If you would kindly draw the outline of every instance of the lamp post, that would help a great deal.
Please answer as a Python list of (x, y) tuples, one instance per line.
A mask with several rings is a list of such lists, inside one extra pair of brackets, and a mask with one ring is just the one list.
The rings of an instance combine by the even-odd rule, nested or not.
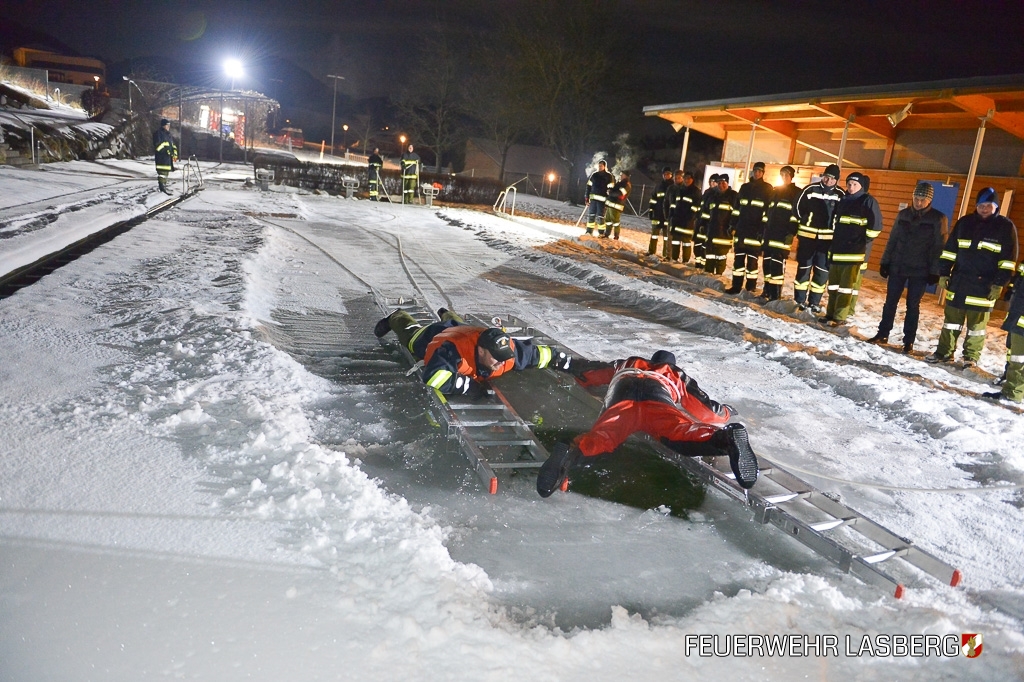
[(328, 74), (327, 77), (333, 79), (334, 83), (333, 88), (332, 111), (331, 140), (331, 155), (334, 156), (335, 132), (336, 99), (337, 87), (337, 81), (346, 79), (342, 76)]
[(548, 195), (552, 194), (553, 183), (556, 178), (555, 172), (550, 172), (547, 176), (548, 186)]
[(348, 154), (347, 145), (347, 132), (349, 128), (348, 124), (343, 124), (343, 145), (345, 148), (346, 158)]
[(140, 94), (144, 94), (141, 89), (133, 80), (126, 76), (122, 76), (123, 81), (128, 82), (128, 98), (129, 102), (128, 111), (130, 115), (133, 113), (132, 99), (131, 94), (131, 87), (133, 86), (139, 90)]

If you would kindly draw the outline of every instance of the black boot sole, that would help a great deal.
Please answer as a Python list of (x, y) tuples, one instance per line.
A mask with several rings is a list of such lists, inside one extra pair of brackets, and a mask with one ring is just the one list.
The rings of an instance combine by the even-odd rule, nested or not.
[(552, 449), (552, 453), (543, 464), (538, 472), (537, 485), (538, 494), (543, 498), (549, 497), (556, 489), (560, 488), (568, 476), (568, 472), (579, 454), (564, 443), (557, 443)]
[(749, 489), (756, 483), (759, 470), (756, 456), (749, 444), (749, 440), (745, 427), (730, 428), (731, 444), (729, 456), (731, 468), (736, 478), (737, 483), (744, 489)]

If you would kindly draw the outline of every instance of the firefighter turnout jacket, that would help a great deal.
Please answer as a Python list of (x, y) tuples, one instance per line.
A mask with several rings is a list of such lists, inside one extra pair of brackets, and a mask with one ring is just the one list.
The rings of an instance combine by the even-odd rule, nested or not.
[(743, 184), (738, 193), (738, 211), (733, 216), (731, 224), (737, 250), (749, 253), (758, 251), (762, 248), (763, 232), (763, 219), (770, 200), (773, 187), (762, 179), (753, 179)]
[(649, 211), (652, 227), (652, 229), (662, 227), (668, 223), (670, 196), (673, 185), (673, 178), (662, 179), (656, 187), (649, 202)]
[(160, 127), (153, 134), (153, 141), (155, 156), (155, 163), (157, 171), (165, 171), (168, 173), (174, 171), (173, 162), (178, 156), (178, 151), (170, 132)]
[(801, 188), (793, 182), (786, 185), (775, 188), (772, 193), (763, 218), (764, 230), (763, 240), (765, 247), (788, 250), (791, 246), (798, 229), (798, 220), (794, 212), (794, 208), (802, 192)]
[(708, 243), (731, 248), (733, 242), (732, 237), (731, 225), (734, 218), (739, 212), (739, 205), (738, 192), (728, 187), (724, 192), (717, 192), (707, 200), (699, 219), (699, 231), (706, 236)]
[(940, 258), (940, 275), (950, 277), (946, 289), (946, 303), (957, 308), (985, 312), (993, 311), (994, 301), (990, 296), (992, 287), (1006, 285), (1014, 273), (1018, 252), (1018, 245), (1015, 224), (1006, 217), (995, 214), (984, 220), (976, 211), (959, 219), (951, 230)]
[(795, 213), (798, 220), (798, 228), (797, 235), (803, 243), (814, 243), (816, 251), (828, 252), (833, 235), (833, 215), (836, 205), (846, 193), (837, 187), (825, 187), (820, 181), (805, 188), (798, 199), (795, 209)]
[(830, 251), (831, 262), (837, 264), (864, 264), (869, 244), (881, 233), (882, 222), (879, 204), (865, 189), (853, 194), (847, 194), (838, 202), (833, 215), (833, 233)]
[(625, 207), (628, 195), (633, 187), (628, 179), (626, 180), (620, 180), (616, 181), (609, 187), (606, 199), (606, 207), (618, 211), (622, 211)]
[(587, 199), (591, 201), (597, 201), (603, 203), (606, 201), (610, 188), (614, 185), (615, 181), (611, 173), (607, 171), (597, 170), (589, 177), (586, 188), (587, 195)]
[(423, 357), (424, 366), (423, 373), (425, 383), (443, 394), (465, 393), (466, 379), (478, 382), (495, 378), (511, 370), (521, 370), (532, 367), (545, 368), (551, 363), (552, 353), (550, 346), (535, 344), (527, 339), (512, 339), (510, 344), (515, 355), (493, 370), (477, 366), (476, 354), (478, 338), (487, 328), (449, 323), (441, 324), (436, 323), (424, 328), (424, 334), (433, 333), (432, 337), (427, 342)]
[[(1006, 317), (1001, 327), (1004, 331), (1024, 336), (1024, 260), (1017, 266), (1017, 273), (1014, 281), (1013, 290)], [(1023, 358), (1017, 362), (1024, 362)]]

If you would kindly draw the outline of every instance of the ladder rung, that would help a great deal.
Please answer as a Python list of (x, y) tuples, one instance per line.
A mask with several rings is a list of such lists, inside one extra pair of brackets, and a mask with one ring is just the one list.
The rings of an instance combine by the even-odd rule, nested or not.
[(493, 469), (537, 468), (543, 465), (543, 461), (533, 461), (523, 460), (525, 461), (509, 462), (488, 462), (488, 465)]
[(850, 523), (851, 521), (855, 520), (855, 516), (850, 518), (838, 519), (827, 521), (809, 524), (811, 528), (817, 531), (821, 531), (830, 530), (839, 526)]
[(535, 441), (531, 439), (521, 439), (499, 440), (480, 440), (474, 439), (473, 442), (479, 446), (493, 446), (516, 445), (526, 446), (534, 444)]
[(906, 553), (908, 548), (904, 547), (890, 550), (869, 556), (862, 557), (863, 561), (870, 564), (878, 563), (889, 559), (895, 556), (899, 556)]
[(794, 499), (804, 498), (810, 495), (814, 491), (799, 491), (795, 492), (770, 496), (763, 498), (768, 502), (772, 504), (779, 504), (791, 501)]

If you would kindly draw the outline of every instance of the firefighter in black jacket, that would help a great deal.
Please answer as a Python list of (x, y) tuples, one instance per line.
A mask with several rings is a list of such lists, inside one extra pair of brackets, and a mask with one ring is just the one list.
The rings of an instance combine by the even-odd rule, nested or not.
[(672, 259), (685, 263), (689, 262), (694, 246), (695, 224), (700, 212), (701, 200), (700, 190), (694, 182), (692, 173), (677, 170), (675, 176), (675, 183), (670, 191), (669, 221), (671, 230)]
[(797, 229), (798, 223), (793, 210), (803, 189), (793, 183), (795, 169), (788, 165), (779, 169), (783, 184), (773, 190), (764, 216), (763, 253), (764, 288), (760, 296), (768, 301), (780, 300), (785, 278), (785, 267)]
[(707, 262), (706, 257), (708, 242), (708, 222), (711, 216), (712, 208), (719, 194), (718, 184), (719, 174), (712, 174), (709, 178), (709, 186), (702, 194), (695, 225), (694, 246), (694, 256), (695, 266), (700, 270), (704, 270)]
[(831, 163), (825, 170), (820, 181), (805, 188), (801, 194), (794, 209), (798, 222), (797, 272), (794, 284), (794, 300), (801, 311), (808, 307), (814, 315), (822, 312), (820, 301), (825, 291), (828, 278), (828, 257), (833, 233), (832, 218), (835, 206), (845, 193), (836, 186), (840, 176), (840, 168)]
[(1024, 398), (1024, 261), (1018, 265), (1007, 315), (1001, 328), (1008, 333), (1007, 344), (1008, 350), (1006, 368), (1001, 392), (983, 393), (983, 397), (991, 399), (1004, 399), (1020, 404)]
[(600, 225), (604, 229), (605, 204), (610, 187), (615, 183), (614, 177), (607, 170), (607, 162), (601, 159), (598, 164), (598, 170), (591, 174), (588, 180), (586, 188), (586, 200), (588, 211), (587, 219), (586, 234), (594, 234)]
[(402, 154), (400, 161), (402, 180), (403, 193), (402, 200), (402, 204), (412, 204), (415, 199), (415, 195), (420, 173), (420, 156), (414, 152), (414, 146), (409, 143), (407, 151)]
[(620, 228), (621, 214), (624, 208), (632, 188), (629, 171), (622, 170), (619, 179), (610, 187), (606, 201), (605, 222), (605, 230), (601, 236), (605, 237), (612, 236), (617, 241), (620, 237)]
[(707, 236), (704, 271), (718, 275), (724, 274), (727, 264), (728, 255), (733, 243), (732, 232), (730, 226), (733, 219), (739, 212), (738, 193), (729, 187), (729, 176), (723, 173), (718, 175), (718, 191), (708, 204), (708, 211), (701, 216), (703, 233)]
[(724, 293), (737, 294), (744, 289), (752, 292), (756, 287), (758, 275), (758, 262), (763, 246), (763, 220), (765, 211), (770, 200), (772, 186), (763, 180), (766, 165), (762, 162), (756, 162), (752, 168), (751, 180), (743, 184), (738, 193), (739, 211), (734, 216), (731, 224), (734, 243), (734, 258), (732, 284)]
[(168, 176), (174, 169), (173, 163), (178, 159), (178, 151), (170, 131), (170, 120), (161, 118), (160, 126), (153, 134), (153, 142), (159, 190), (169, 195), (173, 193), (167, 185)]
[(946, 239), (948, 227), (946, 215), (931, 206), (934, 190), (930, 183), (922, 181), (917, 184), (912, 197), (912, 206), (902, 209), (897, 215), (880, 262), (879, 275), (887, 281), (887, 293), (877, 332), (868, 342), (885, 344), (893, 327), (898, 303), (906, 288), (906, 313), (903, 325), (903, 353), (909, 353), (913, 348), (918, 326), (921, 300), (928, 285), (939, 283), (940, 258)]
[(372, 154), (368, 157), (368, 184), (370, 200), (375, 201), (379, 199), (379, 194), (380, 172), (383, 166), (383, 160), (379, 153), (379, 149), (375, 147)]
[(668, 258), (671, 252), (669, 242), (669, 212), (670, 192), (673, 185), (673, 179), (672, 168), (665, 166), (662, 172), (662, 180), (656, 187), (649, 202), (649, 210), (651, 222), (651, 236), (648, 253), (654, 256), (657, 252), (659, 235), (663, 240), (663, 257)]
[(995, 190), (989, 186), (979, 191), (975, 211), (959, 219), (951, 230), (941, 256), (940, 288), (945, 290), (945, 317), (937, 348), (925, 361), (934, 363), (952, 361), (959, 335), (966, 324), (967, 332), (963, 347), (964, 368), (975, 366), (984, 347), (987, 324), (995, 301), (1014, 273), (1018, 252), (1016, 229), (1013, 222), (998, 214), (999, 207)]
[(836, 207), (833, 217), (834, 232), (829, 257), (828, 289), (829, 295), (827, 311), (821, 321), (831, 326), (842, 326), (855, 311), (863, 271), (866, 267), (867, 254), (872, 242), (881, 232), (882, 219), (877, 201), (869, 194), (870, 178), (865, 174), (854, 172), (847, 177), (847, 191)]

